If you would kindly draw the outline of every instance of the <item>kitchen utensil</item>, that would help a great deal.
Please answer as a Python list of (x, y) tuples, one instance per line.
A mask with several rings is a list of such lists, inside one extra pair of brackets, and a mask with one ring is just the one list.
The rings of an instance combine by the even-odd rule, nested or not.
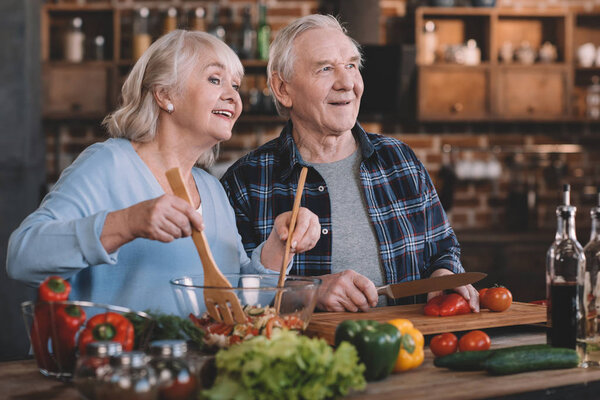
[(492, 312), (488, 310), (482, 310), (478, 313), (472, 313), (445, 317), (429, 316), (424, 315), (423, 310), (424, 304), (416, 304), (373, 308), (368, 312), (320, 312), (313, 315), (305, 334), (322, 338), (332, 345), (334, 344), (335, 329), (339, 323), (349, 319), (366, 319), (386, 322), (392, 319), (400, 318), (409, 319), (424, 335), (428, 335), (447, 332), (453, 332), (507, 326), (542, 323), (546, 323), (546, 306), (517, 302), (513, 302), (508, 310), (501, 312)]
[[(296, 222), (301, 200), (303, 190), (308, 170), (307, 167), (302, 167), (295, 196), (292, 210), (292, 214), (288, 231), (288, 236), (286, 241), (285, 250), (277, 287), (283, 287), (287, 267), (291, 244), (292, 236), (294, 232)], [(281, 301), (281, 294), (277, 292), (275, 303), (276, 312), (279, 312)]]
[[(271, 314), (274, 310), (273, 303), (277, 293), (281, 293), (282, 298), (279, 313), (275, 315), (285, 321), (295, 321), (294, 328), (303, 331), (307, 327), (313, 313), (317, 298), (317, 292), (322, 281), (317, 277), (286, 276), (283, 289), (277, 286), (279, 274), (224, 274), (233, 288), (206, 288), (203, 284), (203, 276), (186, 276), (171, 280), (170, 284), (173, 291), (180, 316), (187, 318), (192, 315), (201, 320), (206, 310), (203, 299), (205, 290), (209, 289), (232, 293), (239, 299), (247, 314), (251, 318), (265, 317), (261, 326), (265, 325), (269, 317), (264, 314)], [(211, 342), (211, 335), (207, 335), (203, 338), (208, 342), (208, 346), (228, 346), (230, 342), (222, 340)], [(265, 308), (263, 314), (255, 308)], [(266, 329), (262, 329), (262, 334), (266, 334)]]
[(486, 277), (487, 274), (479, 272), (467, 272), (457, 274), (447, 275), (410, 281), (386, 285), (378, 287), (377, 291), (379, 295), (384, 294), (393, 299), (427, 293), (440, 290), (451, 289), (460, 286), (476, 282)]
[[(210, 316), (217, 321), (223, 321), (228, 324), (238, 323), (242, 324), (246, 322), (246, 317), (238, 298), (232, 291), (222, 291), (207, 289), (204, 292), (204, 299), (207, 310)], [(215, 262), (211, 252), (204, 232), (193, 229), (192, 234), (192, 239), (199, 254), (204, 272), (204, 286), (232, 288), (229, 282), (221, 272)], [(166, 171), (166, 176), (175, 195), (190, 203), (190, 198), (178, 168), (174, 168)]]

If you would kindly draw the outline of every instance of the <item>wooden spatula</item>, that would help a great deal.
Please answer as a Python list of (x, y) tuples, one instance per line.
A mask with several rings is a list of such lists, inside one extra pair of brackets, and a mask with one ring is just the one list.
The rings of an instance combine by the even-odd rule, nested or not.
[[(227, 324), (231, 324), (238, 323), (242, 324), (246, 322), (246, 317), (238, 298), (233, 291), (225, 290), (216, 290), (204, 289), (204, 299), (207, 310), (210, 316), (217, 321), (223, 321)], [(204, 286), (230, 288), (232, 287), (230, 283), (221, 272), (215, 262), (211, 252), (204, 232), (192, 229), (192, 238), (201, 260), (204, 271)], [(175, 195), (191, 204), (188, 193), (178, 168), (174, 168), (166, 171), (166, 176)]]

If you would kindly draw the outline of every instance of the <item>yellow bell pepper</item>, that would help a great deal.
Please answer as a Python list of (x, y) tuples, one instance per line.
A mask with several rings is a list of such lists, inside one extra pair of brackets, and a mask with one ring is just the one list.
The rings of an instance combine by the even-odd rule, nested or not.
[(401, 333), (401, 345), (394, 369), (394, 372), (406, 371), (417, 367), (421, 365), (424, 359), (424, 338), (422, 333), (414, 327), (411, 321), (407, 319), (395, 319), (388, 321), (388, 323), (395, 326)]

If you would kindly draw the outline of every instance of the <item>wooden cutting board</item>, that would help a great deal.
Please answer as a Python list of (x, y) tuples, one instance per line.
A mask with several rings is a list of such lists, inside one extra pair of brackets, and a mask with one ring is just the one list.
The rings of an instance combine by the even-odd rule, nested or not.
[(492, 312), (483, 309), (480, 313), (475, 313), (444, 317), (435, 317), (423, 315), (423, 304), (382, 307), (376, 308), (364, 313), (336, 312), (314, 312), (305, 334), (323, 338), (330, 344), (334, 344), (335, 329), (340, 322), (350, 319), (368, 319), (383, 322), (396, 318), (405, 318), (411, 320), (416, 328), (420, 330), (424, 335), (478, 329), (507, 326), (541, 323), (546, 323), (546, 307), (541, 305), (513, 302), (510, 308), (503, 312)]

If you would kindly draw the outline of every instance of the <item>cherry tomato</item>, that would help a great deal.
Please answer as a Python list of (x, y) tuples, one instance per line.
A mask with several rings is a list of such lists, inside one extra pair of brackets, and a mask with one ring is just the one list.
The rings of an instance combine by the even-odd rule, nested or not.
[(487, 308), (493, 311), (499, 312), (508, 309), (512, 303), (512, 295), (510, 291), (506, 288), (502, 287), (493, 287), (485, 290), (482, 295), (480, 290), (480, 303), (483, 308)]
[(488, 350), (491, 345), (491, 341), (488, 335), (484, 332), (480, 330), (475, 330), (469, 332), (461, 337), (459, 341), (458, 346), (460, 351), (475, 351)]
[(437, 357), (445, 356), (446, 355), (451, 354), (457, 351), (457, 347), (458, 339), (454, 334), (450, 333), (444, 333), (434, 336), (431, 340), (429, 346), (433, 354)]

